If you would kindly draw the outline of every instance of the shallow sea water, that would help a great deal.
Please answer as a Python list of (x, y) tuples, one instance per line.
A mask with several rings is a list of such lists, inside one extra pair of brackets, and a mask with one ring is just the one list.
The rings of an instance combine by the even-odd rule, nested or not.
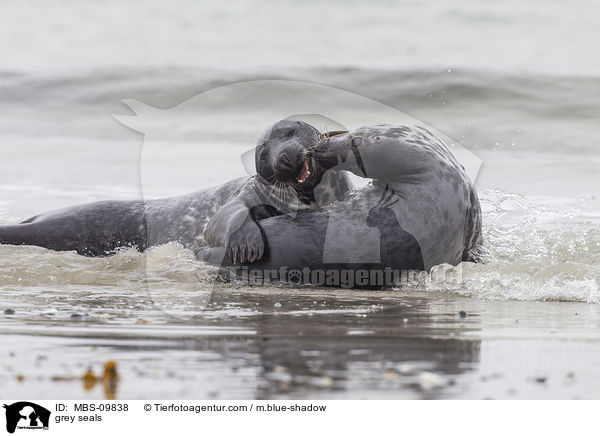
[[(263, 0), (260, 14), (250, 14), (244, 2), (225, 12), (216, 6), (189, 4), (163, 11), (159, 1), (140, 11), (134, 2), (65, 2), (60, 9), (25, 0), (0, 12), (0, 52), (7, 55), (0, 66), (0, 224), (13, 223), (47, 210), (93, 201), (182, 194), (246, 174), (239, 156), (254, 145), (256, 125), (223, 121), (230, 108), (228, 99), (210, 101), (210, 113), (184, 112), (183, 123), (166, 124), (163, 154), (143, 154), (144, 138), (112, 117), (132, 114), (120, 101), (131, 98), (165, 110), (219, 85), (259, 79), (295, 80), (327, 85), (378, 100), (441, 131), (483, 160), (476, 182), (484, 213), (486, 263), (461, 265), (461, 285), (429, 291), (421, 287), (374, 292), (318, 288), (214, 286), (207, 278), (210, 269), (175, 244), (159, 247), (143, 254), (128, 249), (110, 258), (93, 259), (31, 247), (0, 247), (0, 393), (11, 398), (104, 398), (112, 394), (99, 385), (86, 391), (80, 378), (89, 367), (99, 376), (106, 361), (115, 360), (120, 374), (115, 398), (343, 398), (597, 398), (600, 386), (600, 192), (599, 151), (600, 63), (592, 54), (599, 44), (593, 2), (577, 8), (550, 1), (542, 9), (535, 2), (406, 4), (396, 9), (383, 2), (373, 5), (278, 6)], [(154, 170), (157, 177), (143, 184), (145, 171)], [(327, 26), (309, 17), (329, 17)], [(307, 26), (292, 25), (302, 16)], [(40, 16), (35, 23), (22, 17)], [(347, 15), (334, 14), (342, 6)]]

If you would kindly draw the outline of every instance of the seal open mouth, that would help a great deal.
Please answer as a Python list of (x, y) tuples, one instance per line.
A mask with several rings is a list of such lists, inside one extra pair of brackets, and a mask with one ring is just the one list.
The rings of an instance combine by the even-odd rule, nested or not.
[(299, 184), (303, 184), (309, 177), (311, 174), (310, 168), (311, 164), (311, 158), (307, 156), (304, 163), (302, 168), (296, 178), (296, 180)]

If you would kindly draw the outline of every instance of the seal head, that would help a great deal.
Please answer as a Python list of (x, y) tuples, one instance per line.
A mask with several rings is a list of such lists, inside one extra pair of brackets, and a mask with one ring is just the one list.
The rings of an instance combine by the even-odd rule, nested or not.
[(255, 162), (258, 175), (268, 184), (284, 188), (291, 187), (296, 191), (300, 200), (305, 203), (315, 200), (313, 190), (322, 179), (326, 169), (319, 165), (313, 156), (313, 151), (320, 143), (324, 136), (316, 128), (302, 121), (285, 119), (278, 122), (264, 132), (258, 142), (255, 152)]

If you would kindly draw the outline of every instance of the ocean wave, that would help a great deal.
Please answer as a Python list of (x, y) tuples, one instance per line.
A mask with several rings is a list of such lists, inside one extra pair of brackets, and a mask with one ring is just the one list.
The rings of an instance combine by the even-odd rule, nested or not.
[[(600, 135), (600, 126), (597, 122), (596, 110), (600, 105), (600, 77), (554, 76), (530, 73), (519, 75), (477, 70), (452, 70), (432, 69), (394, 70), (350, 68), (315, 68), (242, 72), (214, 69), (174, 68), (131, 68), (114, 71), (98, 69), (83, 73), (0, 73), (0, 106), (3, 110), (2, 135), (10, 138), (63, 137), (121, 140), (125, 134), (122, 127), (116, 124), (111, 114), (131, 115), (131, 111), (120, 102), (125, 99), (137, 100), (160, 109), (168, 109), (202, 93), (232, 83), (269, 79), (310, 82), (345, 90), (379, 101), (431, 126), (472, 150), (525, 150), (560, 153), (578, 151), (589, 153), (595, 145), (590, 138)], [(233, 128), (224, 121), (219, 123), (219, 112), (229, 116), (232, 110), (231, 98), (224, 92), (207, 94), (201, 99), (211, 111), (212, 131), (197, 131), (198, 114), (192, 107), (178, 106), (178, 114), (186, 118), (184, 123), (164, 126), (168, 133), (190, 142), (223, 135), (233, 138), (245, 129), (241, 124)], [(267, 107), (273, 104), (265, 94), (262, 102), (252, 102)], [(301, 87), (288, 92), (302, 93)]]
[[(476, 70), (415, 69), (411, 70), (369, 69), (352, 67), (260, 70), (241, 72), (221, 69), (165, 67), (153, 68), (96, 69), (78, 74), (47, 72), (41, 74), (0, 71), (0, 104), (19, 106), (48, 103), (58, 105), (65, 102), (73, 102), (84, 105), (112, 104), (126, 98), (136, 99), (163, 108), (168, 108), (205, 91), (228, 84), (256, 80), (288, 80), (314, 82), (362, 93), (368, 96), (413, 107), (481, 102), (516, 103), (513, 109), (521, 109), (523, 103), (533, 110), (539, 105), (545, 116), (564, 116), (563, 112), (546, 106), (548, 102), (560, 101), (563, 109), (573, 117), (592, 116), (600, 101), (600, 77), (568, 76), (526, 73), (520, 74), (504, 74), (492, 71)], [(215, 109), (219, 110), (219, 103), (228, 103), (215, 101)]]

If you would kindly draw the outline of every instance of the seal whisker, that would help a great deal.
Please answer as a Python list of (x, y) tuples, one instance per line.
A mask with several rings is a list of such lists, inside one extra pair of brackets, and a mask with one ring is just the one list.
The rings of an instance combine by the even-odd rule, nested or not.
[(288, 187), (282, 182), (278, 182), (280, 187), (279, 194), (279, 200), (280, 200), (282, 204), (291, 205), (289, 191), (288, 192)]
[(285, 190), (286, 202), (286, 204), (290, 204), (291, 206), (290, 210), (291, 209), (297, 209), (297, 204), (295, 204), (295, 199), (296, 201), (295, 195), (295, 191), (292, 187), (288, 185)]
[(265, 206), (269, 205), (274, 202), (278, 209), (280, 205), (276, 203), (278, 202), (272, 200), (274, 194), (275, 199), (279, 198), (278, 197), (277, 191), (278, 187), (277, 182), (278, 184), (278, 181), (274, 181), (274, 183), (272, 183), (264, 201), (265, 202)]

